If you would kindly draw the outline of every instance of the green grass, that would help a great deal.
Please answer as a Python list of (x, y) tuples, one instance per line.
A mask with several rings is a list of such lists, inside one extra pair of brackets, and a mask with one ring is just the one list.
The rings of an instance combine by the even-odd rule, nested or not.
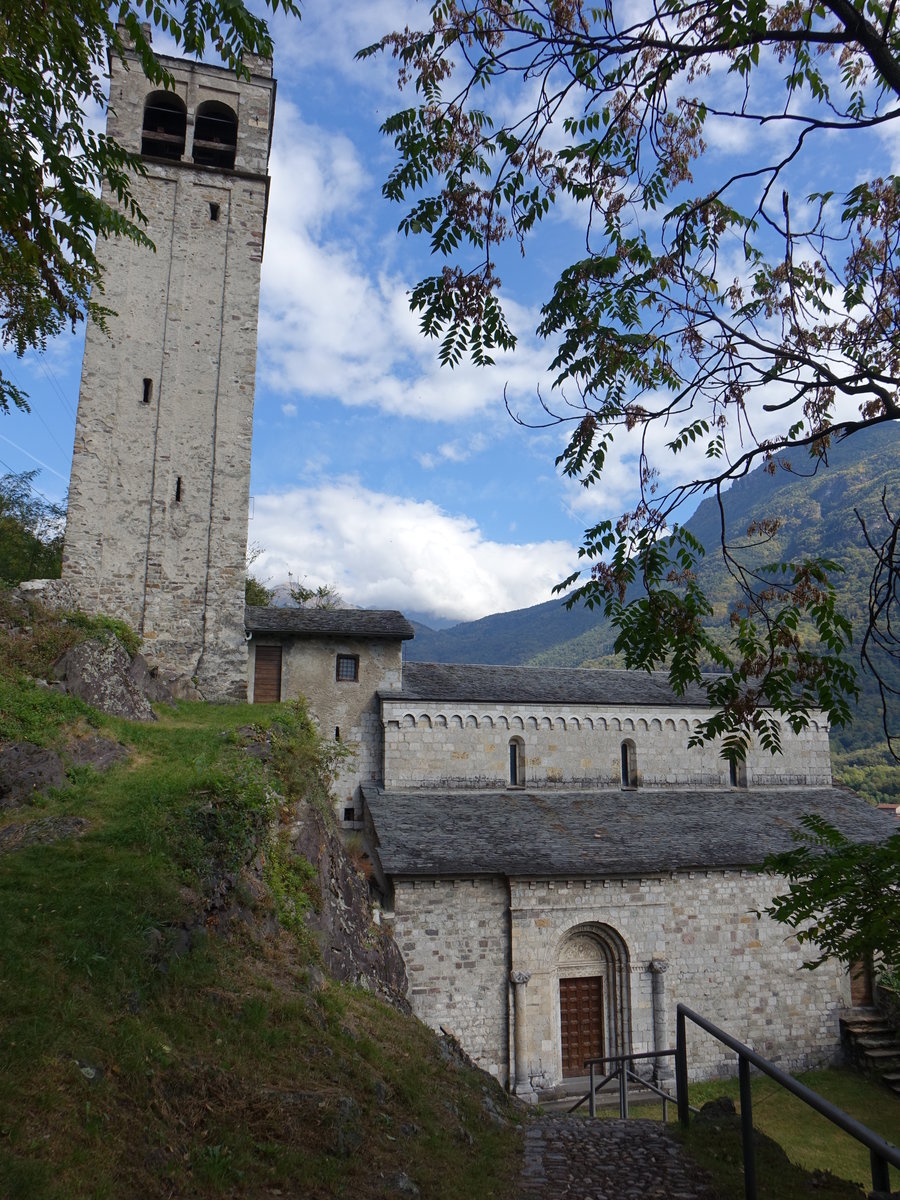
[[(519, 1163), (516, 1125), (494, 1126), (485, 1107), (485, 1089), (501, 1109), (505, 1100), (480, 1074), (449, 1065), (430, 1030), (361, 991), (316, 979), (314, 942), (303, 934), (302, 913), (319, 901), (309, 867), (285, 862), (283, 848), (264, 858), (277, 895), (267, 900), (243, 865), (292, 798), (304, 793), (321, 806), (332, 762), (302, 714), (288, 707), (184, 705), (160, 709), (157, 723), (135, 724), (89, 714), (98, 731), (126, 743), (132, 756), (103, 774), (79, 772), (71, 787), (0, 817), (5, 822), (77, 814), (91, 823), (81, 837), (0, 855), (0, 1194), (7, 1200), (127, 1200), (131, 1197), (253, 1197), (273, 1194), (372, 1199), (384, 1195), (387, 1178), (402, 1171), (434, 1200), (507, 1197)], [(184, 925), (194, 922), (210, 885), (224, 874), (237, 875), (236, 895), (264, 918), (277, 908), (286, 920), (273, 935), (254, 922), (233, 924), (229, 936), (215, 936), (217, 915), (192, 932), (190, 952), (174, 954)], [(276, 726), (269, 767), (243, 755), (237, 729), (257, 722)], [(19, 684), (2, 715), (7, 729), (26, 725), (47, 692)], [(72, 712), (55, 706), (61, 735)]]
[[(871, 1181), (868, 1150), (766, 1076), (756, 1076), (752, 1082), (753, 1118), (755, 1127), (778, 1142), (793, 1162), (810, 1171), (819, 1169), (870, 1188)], [(875, 1080), (849, 1069), (809, 1072), (798, 1076), (801, 1082), (894, 1144), (900, 1142), (900, 1098)], [(695, 1085), (691, 1088), (691, 1102), (699, 1106), (707, 1100), (722, 1095), (730, 1095), (739, 1109), (737, 1080)], [(893, 1187), (900, 1187), (900, 1173), (892, 1170)]]

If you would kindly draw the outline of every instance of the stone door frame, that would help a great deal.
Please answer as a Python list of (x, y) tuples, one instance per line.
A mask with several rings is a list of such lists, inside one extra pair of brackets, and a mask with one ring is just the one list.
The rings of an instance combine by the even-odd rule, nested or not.
[(556, 985), (553, 990), (555, 1011), (553, 1025), (556, 1032), (556, 1057), (557, 1079), (563, 1079), (561, 1014), (559, 982), (564, 979), (598, 976), (603, 980), (603, 1031), (604, 1055), (628, 1054), (632, 1048), (630, 957), (627, 945), (621, 935), (610, 926), (597, 922), (587, 922), (572, 926), (561, 936), (556, 953)]

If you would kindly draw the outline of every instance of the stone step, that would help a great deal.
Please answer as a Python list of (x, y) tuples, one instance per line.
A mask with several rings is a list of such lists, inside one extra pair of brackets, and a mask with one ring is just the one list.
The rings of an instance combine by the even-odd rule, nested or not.
[(841, 1025), (847, 1031), (853, 1034), (864, 1034), (873, 1031), (890, 1031), (894, 1027), (882, 1017), (871, 1017), (873, 1018), (863, 1020), (852, 1018), (851, 1019), (841, 1018)]
[(852, 1037), (862, 1037), (878, 1035), (889, 1035), (896, 1036), (893, 1027), (886, 1023), (873, 1023), (875, 1022), (860, 1026), (856, 1026), (844, 1024), (843, 1029), (844, 1033), (848, 1034)]
[(892, 1030), (884, 1033), (875, 1033), (857, 1036), (855, 1040), (856, 1045), (864, 1049), (871, 1048), (881, 1048), (894, 1046), (900, 1049), (900, 1044)]
[(884, 1065), (895, 1060), (900, 1062), (900, 1045), (895, 1044), (889, 1047), (885, 1047), (864, 1049), (863, 1053), (865, 1058), (874, 1062)]

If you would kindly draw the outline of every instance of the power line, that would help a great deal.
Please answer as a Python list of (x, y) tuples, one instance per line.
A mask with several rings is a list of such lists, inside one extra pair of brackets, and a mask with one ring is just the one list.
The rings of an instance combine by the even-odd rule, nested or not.
[[(46, 430), (51, 439), (63, 455), (67, 453), (56, 438), (52, 430), (44, 418), (40, 406), (31, 409), (33, 415), (36, 415)], [(9, 366), (5, 366), (5, 371), (12, 379), (15, 384), (21, 388), (19, 380), (15, 372)]]
[(61, 480), (68, 485), (69, 480), (54, 468), (50, 466), (5, 436), (0, 433), (0, 439), (36, 463), (42, 468), (57, 476)]
[(38, 363), (58, 395), (69, 416), (74, 420), (76, 415), (69, 399), (60, 385), (50, 365), (43, 357), (39, 357)]
[[(52, 501), (42, 492), (33, 485), (29, 479), (24, 481), (31, 492), (42, 499), (50, 506), (54, 506), (56, 502)], [(3, 466), (9, 474), (17, 478), (21, 478), (24, 473), (16, 471), (7, 463), (0, 458), (0, 466)]]

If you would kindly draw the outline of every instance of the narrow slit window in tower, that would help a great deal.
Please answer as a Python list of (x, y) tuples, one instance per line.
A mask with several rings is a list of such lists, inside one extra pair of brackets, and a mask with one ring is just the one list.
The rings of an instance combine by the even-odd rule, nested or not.
[(149, 405), (152, 399), (152, 379), (147, 377), (143, 377), (142, 398), (142, 403), (148, 405)]
[(210, 220), (213, 222), (218, 222), (220, 213), (220, 205), (215, 202), (209, 202), (209, 208)]
[(175, 494), (175, 502), (180, 503), (182, 499), (182, 477), (177, 477), (176, 483)]

